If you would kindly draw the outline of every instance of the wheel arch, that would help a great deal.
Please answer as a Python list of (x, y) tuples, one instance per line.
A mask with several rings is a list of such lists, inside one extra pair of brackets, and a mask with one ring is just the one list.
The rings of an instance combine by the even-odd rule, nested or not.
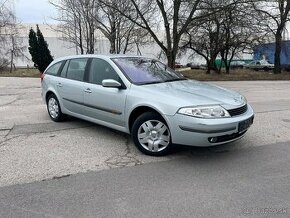
[(62, 102), (61, 96), (58, 95), (57, 90), (53, 89), (55, 88), (50, 88), (50, 90), (49, 88), (45, 94), (45, 102), (47, 105), (47, 99), (51, 94), (55, 95), (60, 105), (62, 113), (67, 114), (65, 106), (63, 104), (63, 100)]
[(132, 127), (135, 120), (142, 114), (148, 112), (152, 112), (156, 113), (161, 116), (166, 123), (169, 128), (170, 128), (167, 121), (161, 112), (155, 108), (150, 106), (145, 106), (146, 105), (142, 106), (138, 106), (132, 110), (129, 116), (128, 123), (129, 131), (131, 134)]
[(56, 94), (54, 94), (56, 93), (50, 90), (49, 89), (46, 93), (45, 98), (46, 103), (47, 103), (48, 97), (52, 94), (56, 96), (58, 98)]

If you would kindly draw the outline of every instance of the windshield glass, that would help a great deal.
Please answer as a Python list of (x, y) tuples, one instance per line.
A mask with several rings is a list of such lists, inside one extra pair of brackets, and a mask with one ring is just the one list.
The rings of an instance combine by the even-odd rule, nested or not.
[(147, 58), (135, 57), (124, 57), (120, 58), (114, 58), (112, 59), (131, 82), (138, 85), (158, 83), (175, 81), (180, 80), (185, 80), (185, 78), (180, 74), (169, 68), (162, 63), (156, 60)]

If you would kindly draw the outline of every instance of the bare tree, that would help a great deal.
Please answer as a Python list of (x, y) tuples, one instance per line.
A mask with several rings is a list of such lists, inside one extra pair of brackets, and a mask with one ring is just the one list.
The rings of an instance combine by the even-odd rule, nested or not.
[(7, 43), (9, 40), (10, 30), (13, 25), (15, 18), (15, 17), (12, 11), (9, 7), (10, 2), (6, 0), (0, 0), (0, 65), (2, 69), (8, 66), (9, 65), (9, 61), (6, 57), (7, 49)]
[(182, 38), (182, 48), (193, 50), (197, 54), (201, 56), (206, 60), (207, 68), (207, 74), (212, 70), (219, 72), (219, 70), (214, 62), (221, 51), (223, 43), (222, 26), (223, 19), (222, 14), (223, 10), (221, 10), (222, 6), (220, 1), (214, 0), (206, 0), (202, 2), (203, 7), (199, 17), (195, 22), (190, 24), (187, 29), (185, 37)]
[(287, 1), (283, 0), (274, 0), (272, 1), (253, 1), (253, 6), (258, 13), (259, 11), (259, 16), (264, 23), (264, 26), (266, 26), (270, 32), (274, 35), (276, 47), (275, 48), (275, 57), (274, 62), (275, 66), (274, 69), (274, 73), (278, 74), (281, 73), (281, 66), (280, 57), (282, 45), (282, 34), (286, 27), (286, 23), (289, 21), (290, 1), (288, 0)]
[(10, 40), (8, 43), (10, 49), (6, 52), (7, 56), (10, 52), (10, 71), (11, 73), (14, 67), (15, 70), (15, 66), (14, 62), (15, 58), (23, 58), (28, 60), (29, 59), (25, 54), (24, 52), (27, 48), (27, 46), (23, 45), (23, 40), (19, 36), (18, 25), (20, 24), (15, 24), (13, 28), (11, 28), (11, 31), (9, 35), (10, 39)]
[(236, 2), (236, 4), (230, 4), (230, 1), (228, 1), (228, 6), (225, 7), (225, 10), (221, 11), (223, 18), (221, 24), (222, 34), (222, 44), (220, 54), (222, 60), (226, 70), (226, 73), (229, 73), (231, 63), (234, 57), (250, 49), (255, 45), (264, 41), (267, 36), (267, 32), (260, 28), (260, 23), (258, 18), (258, 15), (249, 2)]
[[(181, 38), (184, 33), (185, 33), (188, 26), (194, 18), (194, 16), (198, 14), (198, 7), (201, 1), (202, 0), (196, 0), (194, 1), (190, 0), (186, 1), (182, 0), (173, 0), (169, 1), (157, 0), (146, 0), (142, 1), (134, 0), (129, 0), (130, 4), (134, 10), (126, 11), (125, 12), (104, 0), (99, 0), (104, 4), (112, 8), (117, 11), (122, 15), (141, 28), (147, 31), (153, 39), (164, 52), (166, 55), (169, 66), (174, 67), (176, 58), (178, 52)], [(121, 4), (125, 2), (127, 5), (128, 0), (120, 0)], [(161, 32), (164, 32), (165, 37), (160, 36)]]
[[(110, 43), (110, 53), (120, 53), (122, 43), (120, 33), (125, 23), (123, 17), (118, 16), (118, 12), (117, 12), (113, 9), (101, 3), (100, 4), (100, 8), (99, 13), (95, 15), (95, 18), (97, 22), (98, 28), (109, 41)], [(116, 6), (114, 7), (118, 7), (118, 1), (113, 1), (110, 2)]]
[[(126, 12), (132, 11), (132, 4), (130, 7), (130, 0), (124, 0), (121, 2), (117, 0), (107, 0), (105, 4), (98, 0), (69, 0), (53, 1), (53, 0), (49, 2), (59, 10), (59, 17), (55, 19), (60, 22), (59, 28), (56, 30), (62, 33), (64, 40), (68, 41), (76, 46), (76, 52), (77, 54), (79, 49), (81, 54), (88, 53), (94, 53), (96, 39), (95, 35), (97, 30), (100, 30), (103, 35), (110, 41), (110, 53), (125, 53), (133, 48), (133, 44), (137, 46), (147, 43), (149, 37), (145, 37), (144, 31), (140, 31), (140, 28), (119, 13), (118, 10)], [(108, 7), (108, 4), (112, 6), (114, 7)], [(119, 8), (116, 10), (113, 8)]]
[(95, 38), (96, 22), (94, 21), (94, 17), (98, 10), (97, 7), (97, 1), (95, 0), (80, 0), (79, 3), (82, 14), (85, 27), (85, 34), (87, 46), (86, 44), (87, 51), (85, 52), (88, 54), (93, 54), (95, 49)]
[[(110, 43), (110, 53), (125, 53), (133, 48), (133, 45), (136, 45), (138, 51), (138, 46), (145, 44), (150, 41), (142, 29), (125, 17), (120, 14), (119, 11), (120, 9), (123, 13), (132, 11), (132, 7), (129, 0), (120, 2), (119, 0), (111, 0), (106, 2), (106, 4), (100, 1), (99, 4), (99, 10), (95, 17), (97, 23), (97, 27), (104, 35), (108, 39)], [(116, 7), (119, 10), (115, 10)], [(108, 5), (109, 2), (110, 8)]]
[(187, 48), (192, 50), (206, 60), (207, 64), (207, 73), (209, 73), (212, 69), (220, 74), (221, 66), (218, 68), (215, 63), (216, 58), (220, 56), (226, 69), (226, 73), (229, 73), (231, 62), (235, 56), (251, 48), (256, 42), (264, 40), (264, 32), (259, 29), (259, 20), (256, 19), (257, 14), (252, 8), (250, 2), (246, 1), (239, 1), (225, 0), (221, 1), (215, 0), (205, 0), (203, 3), (203, 7), (199, 21), (188, 27), (187, 36), (183, 38), (183, 48)]
[[(19, 36), (19, 28), (20, 24), (16, 22), (16, 18), (13, 12), (10, 7), (11, 6), (11, 2), (7, 0), (4, 1), (0, 1), (0, 42), (1, 46), (0, 51), (0, 56), (1, 54), (0, 60), (2, 68), (6, 66), (7, 67), (10, 63), (10, 72), (15, 68), (14, 63), (15, 57), (25, 57), (24, 52), (26, 46), (23, 46), (23, 42), (21, 38)], [(10, 61), (7, 57), (11, 56), (10, 57)]]
[(88, 53), (94, 53), (95, 49), (95, 32), (97, 27), (94, 17), (97, 12), (98, 8), (97, 1), (95, 0), (69, 0), (53, 1), (53, 0), (49, 2), (55, 6), (59, 13), (59, 17), (55, 18), (56, 20), (60, 22), (57, 31), (61, 32), (64, 40), (70, 42), (76, 46), (76, 53), (80, 52), (81, 54)]

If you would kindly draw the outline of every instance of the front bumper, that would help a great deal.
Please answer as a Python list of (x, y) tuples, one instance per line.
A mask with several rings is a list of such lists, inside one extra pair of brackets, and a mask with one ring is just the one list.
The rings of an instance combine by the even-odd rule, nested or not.
[(244, 136), (246, 129), (239, 131), (239, 123), (246, 120), (253, 118), (254, 114), (252, 107), (248, 104), (248, 109), (246, 113), (238, 116), (228, 118), (208, 119), (204, 119), (192, 117), (176, 113), (175, 115), (171, 116), (164, 116), (169, 126), (171, 133), (172, 139), (172, 143), (193, 146), (197, 146), (204, 147), (217, 145), (226, 143), (234, 141)]

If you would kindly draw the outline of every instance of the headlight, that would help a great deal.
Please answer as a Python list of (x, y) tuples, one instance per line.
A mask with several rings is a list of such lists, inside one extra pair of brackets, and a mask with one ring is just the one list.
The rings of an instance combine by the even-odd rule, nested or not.
[(179, 109), (178, 113), (190, 116), (201, 118), (219, 118), (230, 117), (230, 115), (227, 110), (226, 110), (222, 107), (218, 105), (213, 105), (215, 106), (205, 106), (191, 107), (187, 107)]

